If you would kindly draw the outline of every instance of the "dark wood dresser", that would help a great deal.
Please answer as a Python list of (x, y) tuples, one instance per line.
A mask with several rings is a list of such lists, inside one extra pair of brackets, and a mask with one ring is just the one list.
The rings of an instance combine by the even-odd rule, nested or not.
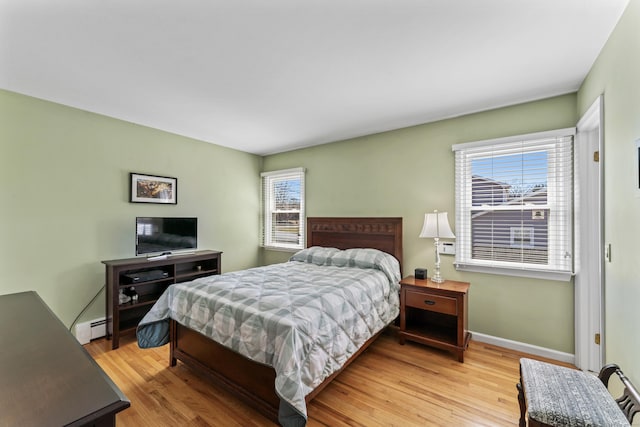
[(115, 413), (130, 407), (130, 402), (72, 335), (39, 296), (35, 291), (0, 296), (0, 426), (115, 426)]

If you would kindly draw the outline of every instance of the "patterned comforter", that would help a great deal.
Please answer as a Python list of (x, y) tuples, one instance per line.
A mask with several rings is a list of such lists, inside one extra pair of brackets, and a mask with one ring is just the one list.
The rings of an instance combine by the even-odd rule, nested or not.
[(373, 249), (351, 249), (343, 251), (332, 248), (311, 247), (296, 253), (289, 262), (207, 277), (170, 286), (139, 324), (137, 334), (139, 347), (146, 348), (168, 343), (168, 318), (172, 319), (253, 360), (274, 367), (276, 374), (275, 389), (280, 398), (306, 419), (305, 396), (346, 362), (365, 342), (397, 317), (399, 311), (398, 290), (400, 275), (398, 261), (390, 255)]

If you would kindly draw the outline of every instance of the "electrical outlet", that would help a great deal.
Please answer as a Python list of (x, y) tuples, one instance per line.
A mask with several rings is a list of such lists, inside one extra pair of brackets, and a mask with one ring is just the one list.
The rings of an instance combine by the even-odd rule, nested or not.
[(451, 242), (441, 242), (439, 245), (439, 252), (440, 254), (451, 255), (455, 255), (456, 251), (455, 247), (455, 243)]

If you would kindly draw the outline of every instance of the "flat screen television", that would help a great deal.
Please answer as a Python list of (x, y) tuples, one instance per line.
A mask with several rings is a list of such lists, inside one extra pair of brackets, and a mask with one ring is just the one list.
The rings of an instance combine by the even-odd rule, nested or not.
[(193, 217), (136, 217), (136, 255), (159, 254), (175, 251), (182, 251), (195, 250), (197, 247), (197, 218)]

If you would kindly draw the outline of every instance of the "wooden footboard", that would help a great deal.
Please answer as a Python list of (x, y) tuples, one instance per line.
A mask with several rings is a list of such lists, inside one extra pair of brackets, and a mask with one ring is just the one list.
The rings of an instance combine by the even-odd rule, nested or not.
[(253, 361), (221, 345), (201, 334), (171, 320), (170, 332), (171, 336), (170, 359), (171, 366), (175, 366), (176, 360), (180, 360), (187, 365), (207, 374), (215, 381), (269, 418), (277, 421), (278, 415), (279, 399), (275, 392), (275, 372), (273, 368)]
[[(275, 369), (251, 360), (221, 345), (201, 334), (171, 320), (170, 332), (171, 334), (170, 365), (175, 366), (178, 360), (195, 369), (206, 374), (223, 387), (269, 418), (277, 422), (278, 418), (279, 399), (275, 391)], [(382, 331), (372, 337), (351, 357), (347, 361), (341, 369), (335, 372), (311, 392), (304, 400), (308, 403), (363, 352), (372, 344)]]

